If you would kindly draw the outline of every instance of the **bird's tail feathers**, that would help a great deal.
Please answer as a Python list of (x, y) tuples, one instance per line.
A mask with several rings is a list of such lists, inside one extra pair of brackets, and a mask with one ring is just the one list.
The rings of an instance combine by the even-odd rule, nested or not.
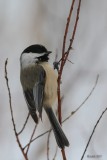
[(69, 142), (62, 129), (61, 126), (58, 121), (51, 107), (47, 107), (46, 105), (45, 110), (47, 114), (49, 119), (52, 126), (52, 127), (56, 140), (57, 143), (60, 148), (64, 148), (65, 146), (69, 146)]

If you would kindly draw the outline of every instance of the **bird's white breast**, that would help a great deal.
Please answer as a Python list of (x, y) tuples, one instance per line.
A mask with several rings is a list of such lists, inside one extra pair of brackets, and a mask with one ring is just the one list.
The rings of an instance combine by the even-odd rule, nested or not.
[(24, 69), (30, 66), (35, 65), (36, 61), (37, 61), (39, 60), (35, 58), (45, 55), (44, 54), (46, 53), (40, 53), (42, 54), (38, 53), (33, 53), (29, 52), (31, 53), (23, 53), (20, 58), (21, 64), (22, 69)]
[(24, 69), (32, 65), (34, 65), (36, 60), (35, 59), (36, 55), (33, 53), (24, 53), (21, 55), (20, 62), (21, 60), (21, 65), (22, 69)]

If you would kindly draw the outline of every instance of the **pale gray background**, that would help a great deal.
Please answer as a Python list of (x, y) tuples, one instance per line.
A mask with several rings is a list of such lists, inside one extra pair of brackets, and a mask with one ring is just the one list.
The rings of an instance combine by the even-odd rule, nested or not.
[[(20, 130), (25, 118), (27, 114), (27, 109), (20, 83), (20, 65), (19, 60), (21, 52), (28, 46), (32, 44), (39, 43), (45, 45), (48, 49), (53, 51), (53, 55), (51, 57), (51, 63), (54, 59), (56, 51), (58, 54), (58, 58), (60, 58), (61, 52), (63, 35), (67, 17), (70, 7), (71, 1), (47, 0), (0, 0), (0, 160), (24, 160), (21, 152), (16, 142), (13, 130), (10, 113), (7, 90), (4, 77), (4, 63), (7, 56), (9, 60), (8, 67), (8, 73), (9, 81), (12, 97), (12, 102), (17, 129)], [(72, 53), (69, 58), (74, 64), (67, 62), (63, 73), (62, 82), (62, 95), (64, 95), (64, 99), (62, 107), (63, 113), (63, 119), (68, 116), (70, 112), (76, 109), (88, 95), (95, 82), (96, 76), (98, 74), (100, 75), (98, 83), (96, 88), (92, 95), (80, 111), (64, 124), (63, 128), (70, 142), (70, 147), (66, 149), (67, 160), (80, 160), (88, 139), (97, 120), (101, 114), (105, 107), (107, 107), (107, 34), (107, 0), (82, 0), (80, 17), (75, 39), (73, 45), (74, 50), (70, 53)], [(107, 160), (107, 113), (106, 113), (99, 124), (89, 146), (84, 160), (88, 160), (87, 155), (101, 155), (100, 160)], [(46, 148), (47, 134), (32, 144), (29, 153), (29, 159), (34, 160), (46, 160)], [(34, 124), (33, 120), (30, 118), (27, 128), (21, 137), (23, 144), (26, 144)], [(35, 136), (49, 128), (49, 125), (45, 113), (43, 113), (43, 124), (41, 121)], [(56, 144), (52, 133), (51, 138), (50, 153), (51, 151), (50, 160), (53, 157)], [(68, 39), (68, 45), (73, 26), (71, 24)], [(56, 160), (62, 160), (61, 155), (59, 150)], [(76, 8), (75, 7), (72, 22), (73, 23), (76, 12)]]

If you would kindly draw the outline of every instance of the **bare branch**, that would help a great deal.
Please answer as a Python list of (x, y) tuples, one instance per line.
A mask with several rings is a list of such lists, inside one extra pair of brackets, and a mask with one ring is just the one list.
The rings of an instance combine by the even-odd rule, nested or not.
[[(70, 43), (68, 48), (66, 52), (62, 52), (63, 54), (61, 60), (61, 64), (59, 72), (59, 79), (61, 79), (62, 72), (67, 59), (68, 59), (68, 54), (69, 56), (70, 51), (72, 48), (72, 46), (74, 39), (76, 31), (79, 18), (80, 8), (81, 4), (81, 0), (79, 0), (79, 2), (77, 12), (76, 18), (73, 31), (72, 36), (71, 40), (70, 38)], [(63, 51), (65, 51), (65, 47), (64, 46), (65, 46), (64, 41), (66, 42), (66, 40), (63, 40), (63, 48), (64, 48)], [(68, 20), (72, 19), (70, 18), (72, 17), (68, 17)], [(72, 1), (73, 6), (74, 4), (74, 2)], [(67, 34), (68, 34), (68, 32), (64, 32)], [(70, 13), (69, 15), (71, 15)]]
[(55, 156), (54, 154), (53, 160), (55, 160), (55, 159), (57, 155), (58, 147), (56, 147)]
[(81, 4), (81, 0), (79, 0), (79, 2), (77, 12), (76, 19), (73, 31), (72, 36), (71, 40), (70, 38), (70, 42), (67, 52), (65, 53), (66, 55), (64, 60), (64, 64), (65, 64), (71, 49), (72, 49), (72, 46), (74, 39), (76, 31), (79, 18), (80, 8)]
[(12, 121), (15, 134), (17, 137), (17, 133), (14, 119), (12, 106), (11, 97), (10, 87), (9, 86), (9, 82), (7, 74), (7, 69), (8, 59), (6, 59), (5, 64), (5, 75), (6, 83), (8, 91), (9, 101), (11, 114)]
[(99, 76), (100, 75), (97, 75), (95, 83), (92, 89), (89, 94), (85, 99), (76, 110), (71, 112), (71, 113), (68, 117), (63, 120), (64, 123), (66, 120), (67, 120), (79, 110), (86, 102), (92, 94), (96, 87), (98, 82)]
[[(63, 42), (62, 53), (61, 63), (60, 68), (58, 72), (58, 89), (57, 93), (58, 97), (58, 115), (59, 123), (62, 124), (62, 115), (61, 111), (62, 113), (61, 108), (61, 98), (60, 85), (62, 73), (63, 69), (68, 58), (68, 56), (70, 52), (70, 51), (72, 48), (72, 46), (74, 39), (77, 27), (79, 16), (80, 8), (81, 4), (81, 0), (79, 0), (77, 12), (75, 23), (73, 31), (71, 40), (70, 41), (69, 47), (68, 48), (66, 53), (65, 51), (66, 39), (67, 37), (69, 26), (71, 18), (72, 13), (75, 0), (73, 0), (71, 6), (68, 18), (67, 17), (67, 22), (66, 26), (65, 31)], [(64, 160), (68, 159), (66, 157), (65, 150), (63, 149), (61, 150), (63, 159)]]
[(84, 151), (82, 156), (81, 159), (82, 160), (83, 160), (83, 159), (88, 147), (93, 135), (94, 134), (97, 127), (104, 114), (107, 110), (107, 107), (102, 113), (100, 117), (99, 118), (96, 123), (90, 136)]
[(8, 77), (7, 70), (8, 59), (6, 59), (5, 64), (5, 78), (8, 92), (9, 99), (9, 103), (11, 115), (12, 121), (13, 126), (16, 139), (20, 149), (25, 159), (26, 160), (28, 160), (27, 155), (25, 154), (19, 139), (16, 129), (16, 127), (14, 119), (12, 105), (11, 98), (11, 94), (10, 90)]
[(63, 40), (62, 54), (62, 57), (64, 55), (65, 51), (66, 40), (68, 32), (70, 22), (71, 18), (74, 5), (75, 1), (76, 0), (73, 0), (71, 6), (68, 18), (67, 17), (67, 22), (64, 35)]
[(51, 132), (52, 131), (51, 128), (48, 134), (47, 143), (47, 160), (49, 160), (49, 145)]
[(99, 79), (99, 75), (97, 75), (95, 83), (92, 89), (89, 94), (81, 104), (76, 110), (71, 113), (73, 115), (74, 114), (82, 107), (92, 94), (96, 87)]
[[(49, 132), (51, 132), (49, 131), (53, 129), (50, 129), (46, 131), (39, 135), (33, 139), (32, 139), (31, 143), (35, 141), (37, 139), (43, 136)], [(30, 143), (26, 144), (26, 146), (22, 149), (25, 149), (28, 145)]]
[(63, 159), (63, 160), (67, 160), (65, 152), (65, 151), (64, 147), (61, 151)]
[(29, 112), (25, 121), (25, 123), (24, 123), (22, 128), (18, 134), (19, 135), (22, 133), (25, 128), (26, 125), (30, 116), (30, 114)]
[(36, 124), (31, 135), (31, 137), (28, 144), (26, 152), (26, 156), (27, 155), (31, 144), (32, 139), (34, 135), (37, 128), (38, 124)]
[(72, 64), (75, 64), (73, 62), (68, 59), (66, 60)]

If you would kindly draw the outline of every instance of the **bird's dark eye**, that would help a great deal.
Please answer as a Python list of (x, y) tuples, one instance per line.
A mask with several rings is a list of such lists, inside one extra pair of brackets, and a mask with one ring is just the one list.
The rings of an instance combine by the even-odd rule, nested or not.
[(34, 58), (38, 60), (38, 62), (45, 62), (46, 61), (47, 63), (48, 59), (49, 61), (48, 54), (44, 54), (43, 56), (36, 57)]
[(39, 60), (41, 60), (41, 57), (38, 57)]
[(36, 57), (34, 58), (40, 60), (40, 57)]

